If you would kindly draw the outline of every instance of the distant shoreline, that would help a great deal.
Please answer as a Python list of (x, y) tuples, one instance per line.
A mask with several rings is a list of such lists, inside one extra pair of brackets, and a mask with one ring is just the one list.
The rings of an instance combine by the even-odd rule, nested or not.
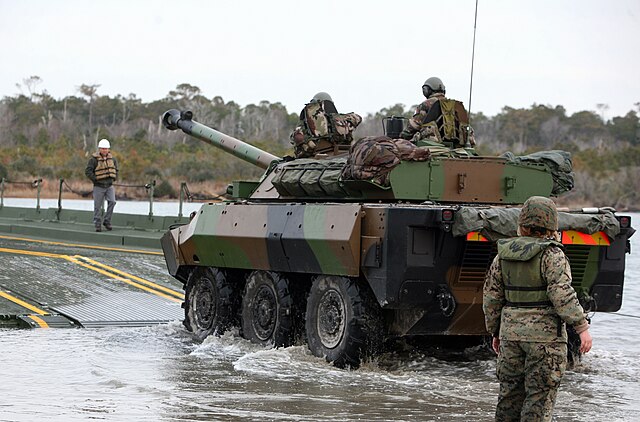
[[(559, 208), (572, 209), (570, 210), (585, 208), (607, 208), (607, 205), (595, 204), (585, 204), (580, 202), (570, 201), (565, 201), (560, 198), (554, 198)], [(118, 196), (116, 192), (116, 201), (133, 201), (148, 202), (148, 196)], [(62, 200), (84, 200), (91, 201), (91, 196), (85, 197), (67, 192), (63, 192)], [(16, 199), (33, 199), (35, 204), (36, 198), (35, 194), (33, 195), (4, 195), (5, 199), (15, 198)], [(615, 210), (619, 213), (630, 212), (640, 212), (640, 206), (635, 206), (618, 209)], [(158, 197), (154, 197), (154, 202), (177, 202), (180, 198)], [(49, 192), (42, 192), (40, 196), (41, 200), (45, 199), (49, 200), (53, 199), (58, 200), (58, 194), (53, 195)], [(213, 200), (197, 200), (187, 201), (185, 197), (184, 202), (202, 203), (211, 202)], [(517, 205), (512, 206), (517, 207)]]
[[(116, 192), (116, 200), (121, 201), (149, 201), (149, 192), (144, 183), (131, 183), (118, 181), (115, 186)], [(226, 183), (212, 181), (189, 183), (186, 187), (192, 196), (195, 202), (203, 198), (214, 198), (226, 191)], [(92, 199), (93, 186), (89, 180), (65, 180), (62, 189), (62, 199)], [(18, 182), (21, 184), (12, 184), (8, 182), (4, 188), (4, 198), (37, 199), (37, 188), (29, 182)], [(171, 188), (171, 194), (158, 183), (155, 187), (154, 201), (178, 201), (182, 182), (171, 178), (167, 183)], [(40, 189), (40, 199), (58, 199), (60, 192), (59, 180), (42, 178)], [(188, 195), (184, 194), (185, 202)]]

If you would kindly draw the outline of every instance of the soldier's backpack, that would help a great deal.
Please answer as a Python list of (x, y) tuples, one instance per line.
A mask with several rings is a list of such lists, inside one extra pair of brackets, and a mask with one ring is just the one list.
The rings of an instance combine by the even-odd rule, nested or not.
[(441, 142), (445, 144), (451, 144), (452, 147), (463, 147), (467, 145), (470, 130), (468, 114), (462, 102), (452, 99), (442, 98), (433, 104), (428, 112), (420, 131), (434, 136)]
[(332, 112), (324, 109), (332, 107), (335, 111), (335, 106), (330, 101), (321, 101), (308, 104), (307, 104), (301, 112), (300, 116), (300, 120), (306, 132), (306, 135), (317, 140), (324, 138), (330, 138), (331, 134), (331, 124), (328, 113)]
[(300, 123), (291, 136), (292, 142), (295, 146), (295, 154), (297, 158), (313, 156), (317, 153), (343, 149), (346, 151), (352, 140), (352, 132), (360, 123), (362, 118), (355, 113), (339, 114), (333, 102), (326, 100), (307, 104), (300, 114)]

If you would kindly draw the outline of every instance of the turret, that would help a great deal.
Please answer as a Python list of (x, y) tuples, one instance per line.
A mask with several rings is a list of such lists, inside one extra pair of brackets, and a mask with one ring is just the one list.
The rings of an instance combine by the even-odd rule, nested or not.
[(163, 115), (163, 125), (170, 130), (180, 129), (187, 134), (221, 149), (237, 157), (264, 169), (268, 169), (259, 181), (234, 181), (231, 195), (235, 198), (248, 198), (258, 200), (307, 200), (311, 198), (316, 201), (326, 200), (352, 202), (367, 200), (454, 203), (521, 204), (531, 196), (549, 196), (554, 194), (554, 176), (550, 167), (543, 163), (509, 160), (504, 157), (456, 156), (446, 147), (439, 145), (434, 146), (430, 158), (425, 161), (399, 161), (392, 170), (380, 168), (388, 174), (388, 181), (382, 185), (371, 179), (355, 179), (343, 170), (352, 164), (350, 155), (286, 160), (192, 120), (193, 112), (171, 109)]
[(264, 169), (267, 169), (274, 160), (279, 160), (279, 157), (262, 150), (254, 146), (192, 120), (193, 114), (191, 111), (180, 111), (175, 109), (171, 109), (164, 113), (162, 120), (165, 127), (171, 130), (181, 129), (185, 133), (204, 142), (217, 147), (241, 159)]

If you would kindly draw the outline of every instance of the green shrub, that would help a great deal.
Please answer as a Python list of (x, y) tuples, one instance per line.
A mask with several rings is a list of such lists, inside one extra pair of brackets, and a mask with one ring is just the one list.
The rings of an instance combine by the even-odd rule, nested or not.
[(171, 185), (167, 180), (163, 180), (154, 188), (154, 195), (159, 198), (164, 197), (173, 198), (177, 198), (176, 190)]
[(23, 155), (13, 162), (12, 166), (15, 171), (27, 173), (33, 176), (37, 176), (38, 170), (37, 160), (31, 156)]

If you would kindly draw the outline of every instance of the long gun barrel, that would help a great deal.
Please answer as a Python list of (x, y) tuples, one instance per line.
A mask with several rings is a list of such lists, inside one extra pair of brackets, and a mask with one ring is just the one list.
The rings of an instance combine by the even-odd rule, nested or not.
[(181, 129), (184, 133), (217, 147), (243, 160), (262, 168), (266, 169), (275, 160), (279, 160), (278, 157), (240, 140), (222, 133), (205, 125), (192, 120), (193, 115), (191, 111), (180, 111), (175, 109), (171, 109), (164, 113), (162, 120), (165, 127), (170, 130)]

